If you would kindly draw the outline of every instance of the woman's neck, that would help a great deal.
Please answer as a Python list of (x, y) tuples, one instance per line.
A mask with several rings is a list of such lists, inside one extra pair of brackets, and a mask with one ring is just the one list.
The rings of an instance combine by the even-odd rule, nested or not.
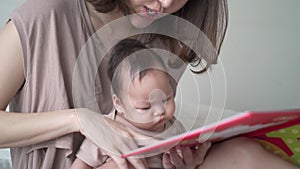
[(101, 13), (97, 11), (96, 10), (92, 4), (86, 1), (87, 7), (90, 17), (92, 25), (95, 31), (99, 30), (102, 27), (106, 24), (114, 20), (124, 16), (123, 12), (117, 8), (107, 13)]

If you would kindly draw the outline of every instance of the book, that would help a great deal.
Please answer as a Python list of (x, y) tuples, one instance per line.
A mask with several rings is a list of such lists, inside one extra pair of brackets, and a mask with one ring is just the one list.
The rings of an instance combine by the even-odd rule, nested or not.
[(251, 135), (251, 133), (247, 136), (253, 137), (258, 141), (259, 141), (264, 148), (270, 152), (286, 160), (291, 163), (300, 168), (300, 121), (294, 121), (298, 124), (288, 127), (280, 126), (283, 127), (273, 131), (268, 132), (268, 131), (264, 133), (264, 131), (260, 132), (263, 134), (255, 135)]
[(227, 117), (215, 122), (210, 123), (175, 136), (156, 142), (156, 143), (127, 152), (122, 155), (123, 158), (127, 158), (133, 156), (137, 156), (142, 157), (149, 156), (160, 153), (165, 152), (178, 145), (184, 145), (189, 144), (195, 140), (199, 142), (211, 141), (215, 142), (227, 139), (239, 135), (251, 137), (255, 137), (270, 132), (291, 126), (295, 125), (300, 124), (300, 109), (293, 109), (289, 110), (263, 111), (247, 111), (243, 112)]

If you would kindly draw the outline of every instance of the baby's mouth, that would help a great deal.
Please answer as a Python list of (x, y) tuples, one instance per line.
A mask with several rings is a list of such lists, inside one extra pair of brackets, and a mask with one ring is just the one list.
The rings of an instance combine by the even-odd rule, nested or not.
[(165, 118), (164, 117), (160, 118), (157, 122), (157, 124), (161, 123), (165, 121)]

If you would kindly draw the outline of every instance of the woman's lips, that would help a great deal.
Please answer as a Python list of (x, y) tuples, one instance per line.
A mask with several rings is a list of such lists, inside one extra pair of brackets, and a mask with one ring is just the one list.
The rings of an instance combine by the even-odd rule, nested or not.
[(158, 10), (156, 10), (149, 8), (145, 6), (146, 12), (151, 15), (156, 15), (154, 14), (158, 13)]
[(145, 6), (144, 5), (144, 9), (142, 11), (141, 15), (149, 19), (153, 20), (158, 18), (162, 16), (162, 12), (161, 14), (158, 10), (151, 9)]

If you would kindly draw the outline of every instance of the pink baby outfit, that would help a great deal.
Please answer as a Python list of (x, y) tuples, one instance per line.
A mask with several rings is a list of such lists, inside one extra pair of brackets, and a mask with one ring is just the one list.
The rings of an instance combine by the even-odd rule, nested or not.
[[(115, 111), (114, 111), (106, 116), (125, 125), (129, 127), (135, 131), (143, 135), (160, 139), (168, 138), (172, 136), (180, 134), (186, 131), (184, 127), (179, 121), (174, 118), (166, 122), (164, 131), (160, 132), (155, 132), (147, 130), (140, 129), (134, 126), (126, 120)], [(100, 166), (108, 160), (109, 158), (105, 152), (100, 149), (102, 148), (100, 148), (87, 139), (85, 139), (80, 148), (78, 152), (77, 157), (86, 163), (94, 168), (96, 168)], [(153, 169), (156, 168), (163, 168), (162, 163), (162, 154), (161, 154), (149, 157), (146, 158), (146, 160), (149, 168)], [(146, 146), (144, 145), (138, 145), (141, 146)]]

